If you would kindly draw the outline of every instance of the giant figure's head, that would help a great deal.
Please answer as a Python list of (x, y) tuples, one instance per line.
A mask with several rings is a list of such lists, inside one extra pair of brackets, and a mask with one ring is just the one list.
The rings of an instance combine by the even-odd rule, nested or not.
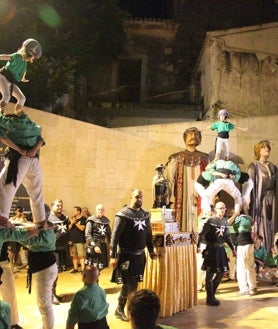
[(202, 137), (201, 132), (198, 128), (194, 127), (190, 127), (184, 131), (183, 138), (186, 146), (197, 146), (201, 144)]
[(265, 150), (267, 154), (265, 154), (265, 156), (269, 156), (271, 149), (270, 142), (267, 140), (263, 140), (265, 141), (261, 141), (254, 146), (254, 156), (256, 160), (259, 160), (261, 157), (262, 156), (261, 151), (264, 150)]

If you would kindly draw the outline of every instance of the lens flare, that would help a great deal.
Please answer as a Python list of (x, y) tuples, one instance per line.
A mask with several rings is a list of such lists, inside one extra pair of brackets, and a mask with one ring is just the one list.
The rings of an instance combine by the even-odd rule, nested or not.
[(57, 11), (51, 6), (46, 4), (44, 5), (39, 6), (38, 11), (40, 17), (43, 22), (48, 26), (53, 28), (58, 27), (61, 23), (61, 18)]
[(3, 25), (7, 24), (14, 16), (16, 11), (16, 6), (14, 2), (13, 1), (5, 0), (0, 0), (0, 24)]

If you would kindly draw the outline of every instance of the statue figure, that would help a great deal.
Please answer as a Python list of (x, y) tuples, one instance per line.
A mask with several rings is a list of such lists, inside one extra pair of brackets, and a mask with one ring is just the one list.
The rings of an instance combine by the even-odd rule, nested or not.
[(158, 164), (155, 169), (156, 171), (157, 169), (157, 174), (153, 177), (152, 184), (153, 205), (153, 208), (161, 208), (164, 206), (167, 208), (171, 207), (170, 206), (170, 201), (169, 197), (170, 197), (169, 183), (165, 177), (164, 178), (164, 174), (165, 166), (162, 164)]

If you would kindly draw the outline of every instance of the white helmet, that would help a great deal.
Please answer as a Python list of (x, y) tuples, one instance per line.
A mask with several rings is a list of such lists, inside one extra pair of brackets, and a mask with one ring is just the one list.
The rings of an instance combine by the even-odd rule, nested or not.
[(39, 59), (42, 55), (42, 48), (40, 44), (37, 40), (30, 38), (26, 40), (25, 40), (22, 45), (25, 49), (27, 54), (33, 56), (37, 59)]
[(218, 117), (221, 118), (219, 117), (223, 115), (227, 118), (229, 118), (229, 114), (227, 110), (226, 109), (221, 109), (218, 113)]

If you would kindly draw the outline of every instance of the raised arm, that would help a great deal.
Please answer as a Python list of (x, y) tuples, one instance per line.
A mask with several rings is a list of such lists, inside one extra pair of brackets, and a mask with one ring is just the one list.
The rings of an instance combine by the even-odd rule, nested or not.
[(227, 222), (229, 226), (233, 224), (236, 217), (239, 216), (239, 212), (235, 212), (227, 221)]

